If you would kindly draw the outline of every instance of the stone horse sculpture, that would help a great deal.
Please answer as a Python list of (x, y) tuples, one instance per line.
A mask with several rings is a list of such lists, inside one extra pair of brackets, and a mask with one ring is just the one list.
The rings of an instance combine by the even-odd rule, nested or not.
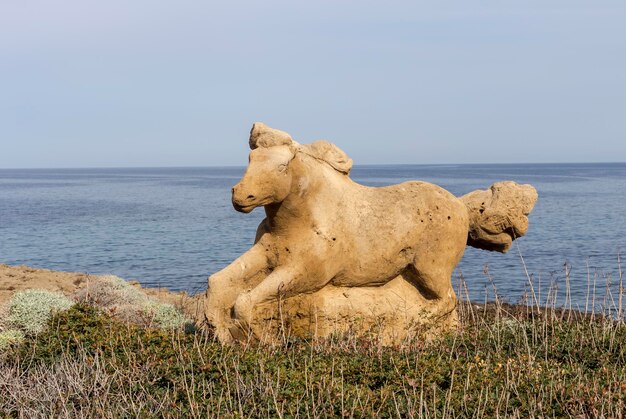
[[(258, 206), (265, 207), (266, 217), (258, 227), (255, 244), (225, 269), (209, 277), (205, 305), (206, 319), (214, 326), (219, 340), (226, 342), (252, 335), (262, 339), (263, 326), (273, 319), (292, 323), (291, 333), (327, 335), (338, 329), (346, 331), (357, 317), (371, 325), (383, 318), (404, 329), (426, 317), (455, 319), (456, 296), (451, 284), (451, 276), (467, 245), (506, 253), (514, 239), (524, 235), (528, 227), (528, 216), (538, 198), (533, 186), (500, 181), (486, 191), (476, 191), (459, 198), (440, 187), (426, 182), (413, 181), (387, 187), (367, 187), (356, 183), (349, 178), (352, 161), (341, 149), (324, 140), (305, 145), (299, 144), (284, 132), (256, 122), (251, 129), (249, 165), (242, 179), (232, 190), (232, 204), (237, 211), (248, 213)], [(399, 310), (404, 320), (400, 321), (391, 314)], [(395, 337), (407, 335), (401, 331)]]

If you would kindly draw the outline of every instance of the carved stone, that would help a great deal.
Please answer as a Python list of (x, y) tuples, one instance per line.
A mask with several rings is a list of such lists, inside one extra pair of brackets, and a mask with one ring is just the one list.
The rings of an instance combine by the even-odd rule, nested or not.
[(250, 133), (250, 163), (241, 181), (233, 188), (232, 201), (236, 211), (247, 213), (260, 206), (264, 206), (266, 217), (258, 228), (255, 245), (226, 268), (210, 276), (205, 302), (205, 314), (221, 342), (253, 338), (271, 342), (289, 335), (305, 337), (324, 337), (336, 332), (350, 331), (360, 335), (376, 333), (386, 345), (397, 343), (411, 335), (415, 328), (426, 325), (440, 331), (456, 325), (456, 297), (451, 284), (451, 275), (468, 244), (479, 248), (506, 252), (513, 241), (527, 233), (528, 216), (538, 196), (533, 186), (500, 181), (485, 191), (475, 191), (460, 198), (433, 184), (415, 181), (384, 187), (367, 187), (353, 182), (349, 176), (353, 161), (336, 146), (323, 140), (305, 145), (298, 144), (286, 133), (256, 122)]

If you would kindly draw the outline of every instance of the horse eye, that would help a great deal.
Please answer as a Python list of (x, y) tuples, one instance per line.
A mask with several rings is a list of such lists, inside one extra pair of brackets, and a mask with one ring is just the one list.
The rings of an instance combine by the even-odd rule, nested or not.
[(287, 168), (287, 164), (280, 164), (278, 167), (279, 172), (284, 172)]

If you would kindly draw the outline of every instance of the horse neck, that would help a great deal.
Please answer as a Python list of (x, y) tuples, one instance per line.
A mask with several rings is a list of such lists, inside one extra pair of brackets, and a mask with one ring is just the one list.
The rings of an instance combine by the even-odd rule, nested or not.
[(339, 173), (325, 163), (306, 155), (298, 154), (290, 164), (292, 175), (291, 189), (287, 198), (280, 203), (266, 206), (266, 214), (271, 225), (280, 228), (288, 228), (293, 225), (301, 226), (316, 222), (316, 216), (320, 211), (320, 201), (324, 202), (324, 206), (336, 204), (341, 201), (346, 185), (346, 176)]

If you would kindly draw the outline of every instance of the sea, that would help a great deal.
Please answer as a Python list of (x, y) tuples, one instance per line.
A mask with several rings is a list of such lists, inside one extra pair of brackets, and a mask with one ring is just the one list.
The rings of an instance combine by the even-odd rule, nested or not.
[[(226, 266), (253, 244), (256, 227), (265, 215), (261, 207), (246, 215), (236, 212), (231, 205), (230, 191), (244, 172), (244, 167), (200, 167), (193, 168), (21, 169), (0, 169), (0, 263), (58, 270), (117, 275), (143, 284), (196, 293), (205, 291), (208, 276)], [(538, 190), (539, 199), (530, 217), (530, 227), (526, 236), (517, 240), (506, 255), (468, 247), (452, 280), (460, 296), (478, 303), (497, 298), (510, 303), (529, 302), (542, 305), (566, 305), (585, 310), (617, 306), (620, 292), (620, 280), (626, 248), (626, 163), (606, 164), (409, 165), (355, 166), (350, 176), (357, 182), (372, 186), (390, 185), (408, 180), (421, 180), (438, 184), (458, 196), (476, 189), (487, 189), (494, 181), (508, 180), (531, 184)]]

